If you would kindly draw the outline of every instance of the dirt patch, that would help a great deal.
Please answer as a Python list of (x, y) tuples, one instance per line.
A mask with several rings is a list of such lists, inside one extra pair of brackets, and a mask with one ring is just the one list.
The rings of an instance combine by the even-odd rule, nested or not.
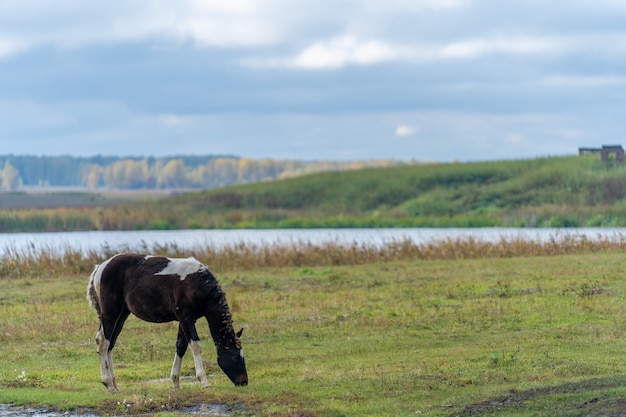
[(529, 410), (529, 415), (535, 411), (533, 405), (538, 403), (536, 412), (542, 411), (541, 400), (551, 397), (557, 397), (561, 394), (562, 398), (556, 400), (558, 415), (572, 415), (590, 417), (626, 417), (626, 399), (623, 394), (619, 395), (614, 390), (626, 386), (626, 376), (612, 378), (592, 379), (549, 387), (545, 387), (524, 391), (512, 391), (510, 394), (482, 402), (469, 405), (459, 412), (453, 413), (450, 417), (459, 417), (485, 415), (504, 415), (508, 412), (521, 409)]

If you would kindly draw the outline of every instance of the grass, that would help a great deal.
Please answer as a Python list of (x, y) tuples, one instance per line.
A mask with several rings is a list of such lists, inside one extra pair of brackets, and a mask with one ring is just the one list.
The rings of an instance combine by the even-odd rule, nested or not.
[(220, 228), (307, 228), (354, 227), (626, 227), (626, 164), (606, 165), (595, 155), (588, 157), (556, 157), (525, 160), (402, 166), (390, 168), (374, 168), (337, 172), (329, 172), (275, 181), (257, 182), (161, 198), (144, 192), (113, 195), (111, 190), (94, 193), (72, 193), (28, 195), (21, 193), (5, 193), (6, 204), (0, 203), (0, 232)]
[[(138, 213), (157, 217), (170, 228), (279, 227), (482, 227), (495, 226), (540, 227), (605, 226), (624, 226), (626, 188), (625, 183), (626, 165), (604, 165), (596, 155), (589, 157), (561, 157), (524, 160), (411, 166), (325, 173), (272, 182), (247, 184), (181, 196), (144, 204)], [(105, 212), (102, 220), (114, 226), (120, 225), (116, 208)], [(142, 227), (150, 227), (149, 223), (132, 214), (123, 218)]]
[[(79, 267), (58, 271), (14, 275), (6, 270), (0, 276), (0, 381), (0, 403), (35, 404), (62, 409), (95, 409), (105, 413), (169, 412), (185, 405), (213, 402), (232, 404), (239, 414), (290, 416), (470, 415), (573, 416), (615, 409), (623, 405), (626, 366), (619, 360), (626, 349), (623, 249), (620, 245), (557, 251), (547, 243), (545, 252), (507, 251), (452, 250), (453, 242), (442, 243), (438, 256), (376, 259), (354, 262), (353, 248), (322, 261), (301, 249), (300, 262), (281, 265), (224, 262), (215, 267), (210, 257), (198, 257), (212, 266), (227, 294), (236, 325), (245, 327), (243, 338), (251, 385), (236, 389), (218, 369), (205, 323), (199, 326), (212, 387), (204, 390), (187, 378), (181, 391), (173, 391), (167, 379), (174, 353), (175, 324), (149, 324), (132, 317), (126, 324), (114, 353), (120, 395), (109, 395), (99, 382), (99, 367), (93, 338), (97, 325), (95, 313), (89, 310), (84, 294), (88, 272)], [(183, 376), (194, 375), (193, 362), (188, 354), (183, 363)], [(283, 248), (273, 248), (275, 258), (284, 259)], [(76, 266), (88, 260), (74, 260)]]

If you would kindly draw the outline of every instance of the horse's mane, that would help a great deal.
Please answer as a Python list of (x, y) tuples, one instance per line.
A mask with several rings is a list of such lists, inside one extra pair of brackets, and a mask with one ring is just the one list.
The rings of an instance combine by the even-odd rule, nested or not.
[(227, 345), (231, 342), (236, 342), (235, 331), (234, 333), (232, 317), (227, 302), (225, 294), (215, 277), (207, 270), (208, 275), (212, 279), (207, 283), (211, 285), (210, 296), (210, 301), (212, 314), (209, 319), (209, 325), (212, 337), (216, 345), (221, 346)]

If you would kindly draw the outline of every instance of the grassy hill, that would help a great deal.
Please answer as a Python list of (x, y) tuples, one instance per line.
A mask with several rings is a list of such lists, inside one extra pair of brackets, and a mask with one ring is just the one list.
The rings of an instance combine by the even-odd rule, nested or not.
[[(189, 226), (238, 227), (395, 226), (610, 226), (626, 224), (626, 166), (606, 166), (595, 156), (581, 156), (512, 161), (415, 166), (326, 173), (275, 182), (259, 183), (179, 196), (157, 202), (161, 213), (184, 213)], [(181, 226), (175, 215), (169, 220)]]
[(626, 226), (626, 167), (622, 165), (604, 165), (597, 156), (579, 156), (524, 160), (455, 164), (439, 164), (323, 173), (278, 181), (254, 183), (124, 205), (46, 210), (13, 210), (0, 212), (0, 231), (12, 231), (11, 222), (21, 230), (28, 230), (28, 216), (39, 216), (38, 227), (42, 225), (41, 215), (55, 218), (46, 223), (56, 229), (92, 228), (97, 229), (125, 229), (263, 227), (397, 227), (415, 226), (444, 227), (512, 226), (521, 227)]

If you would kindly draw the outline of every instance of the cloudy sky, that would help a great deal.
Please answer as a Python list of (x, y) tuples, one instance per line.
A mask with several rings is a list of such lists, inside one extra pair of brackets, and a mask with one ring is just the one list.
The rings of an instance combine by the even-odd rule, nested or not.
[(0, 0), (0, 154), (160, 156), (178, 154), (225, 154), (261, 158), (349, 160), (387, 158), (445, 161), (496, 160), (574, 154), (579, 146), (626, 143), (626, 0), (314, 0), (135, 0), (126, 2), (69, 0)]

